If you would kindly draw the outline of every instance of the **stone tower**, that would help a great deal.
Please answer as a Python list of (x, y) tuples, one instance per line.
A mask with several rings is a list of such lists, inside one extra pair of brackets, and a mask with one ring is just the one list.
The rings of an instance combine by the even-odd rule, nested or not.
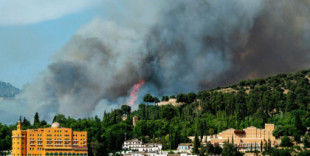
[(139, 120), (137, 116), (134, 116), (133, 119), (133, 125), (135, 128), (137, 121), (138, 123), (138, 119)]

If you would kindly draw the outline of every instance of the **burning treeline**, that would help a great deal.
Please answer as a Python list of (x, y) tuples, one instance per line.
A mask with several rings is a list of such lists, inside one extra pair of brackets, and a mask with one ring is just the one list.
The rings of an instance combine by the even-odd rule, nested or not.
[[(289, 72), (309, 67), (310, 33), (310, 1), (306, 0), (293, 1), (289, 0), (234, 0), (198, 0), (194, 1), (182, 0), (161, 0), (148, 2), (143, 5), (126, 5), (122, 11), (117, 13), (109, 12), (114, 19), (97, 18), (80, 29), (74, 37), (57, 53), (53, 62), (43, 74), (32, 84), (25, 88), (20, 98), (25, 98), (34, 111), (45, 112), (51, 116), (55, 113), (65, 113), (72, 116), (84, 116), (94, 114), (102, 114), (103, 111), (128, 102), (131, 106), (139, 102), (139, 96), (148, 92), (158, 96), (176, 94), (182, 92), (189, 92), (227, 84), (243, 79), (262, 77), (281, 72)], [(131, 4), (140, 4), (139, 1), (132, 0)], [(139, 86), (144, 85), (141, 89), (139, 94)]]

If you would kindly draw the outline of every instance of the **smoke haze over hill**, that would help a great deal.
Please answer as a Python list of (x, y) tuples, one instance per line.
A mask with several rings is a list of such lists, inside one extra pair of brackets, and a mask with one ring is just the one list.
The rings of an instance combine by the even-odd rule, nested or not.
[(121, 13), (110, 13), (116, 16), (104, 19), (97, 18), (88, 24), (84, 25), (56, 55), (52, 64), (31, 84), (25, 87), (19, 98), (26, 100), (26, 109), (32, 108), (28, 113), (32, 115), (36, 110), (45, 115), (44, 118), (50, 118), (57, 113), (63, 113), (75, 117), (102, 114), (104, 110), (116, 108), (121, 104), (128, 104), (130, 91), (134, 85), (143, 79), (146, 83), (141, 87), (140, 97), (146, 93), (151, 93), (158, 96), (174, 94), (182, 92), (190, 92), (233, 83), (243, 79), (263, 77), (282, 72), (291, 72), (310, 67), (309, 63), (310, 39), (310, 2), (306, 0), (293, 1), (287, 0), (238, 0), (234, 1), (228, 0), (200, 0), (194, 1), (180, 0), (176, 1), (168, 0), (143, 2), (138, 0), (134, 0), (126, 3)]

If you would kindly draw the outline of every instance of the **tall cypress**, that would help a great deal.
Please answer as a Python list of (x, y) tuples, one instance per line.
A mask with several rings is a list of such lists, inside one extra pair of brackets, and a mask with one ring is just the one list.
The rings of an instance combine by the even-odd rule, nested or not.
[(40, 126), (40, 121), (38, 112), (36, 112), (34, 117), (34, 121), (33, 126), (37, 128)]
[(195, 135), (194, 141), (194, 145), (193, 152), (197, 154), (198, 154), (199, 142), (199, 140), (197, 136), (197, 132)]

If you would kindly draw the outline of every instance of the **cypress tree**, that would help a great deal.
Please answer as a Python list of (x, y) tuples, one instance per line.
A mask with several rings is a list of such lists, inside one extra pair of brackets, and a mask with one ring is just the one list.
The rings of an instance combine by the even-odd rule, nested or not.
[(198, 154), (199, 141), (197, 136), (197, 132), (195, 135), (194, 141), (194, 145), (193, 152), (196, 154)]
[(38, 112), (36, 112), (34, 117), (34, 121), (33, 126), (37, 128), (39, 127), (40, 123), (39, 115)]
[(57, 119), (56, 114), (53, 119), (53, 123), (56, 122)]
[(204, 132), (204, 127), (203, 122), (200, 122), (200, 129), (201, 141), (203, 140)]
[(271, 141), (272, 140), (268, 139), (268, 151), (272, 150), (271, 149)]
[(252, 144), (251, 142), (250, 151), (251, 153), (253, 150)]
[(234, 146), (234, 139), (232, 135), (232, 143)]

